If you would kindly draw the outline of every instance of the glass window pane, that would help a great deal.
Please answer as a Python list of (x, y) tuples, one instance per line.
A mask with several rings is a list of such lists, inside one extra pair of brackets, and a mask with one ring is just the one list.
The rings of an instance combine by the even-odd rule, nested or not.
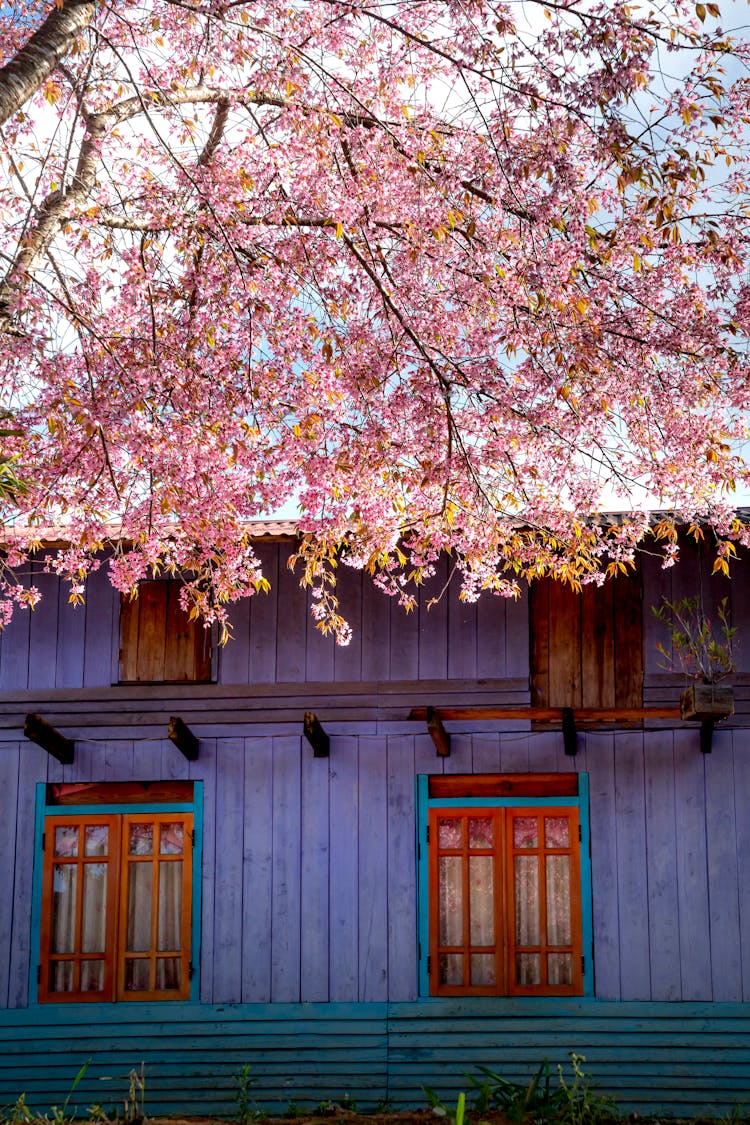
[(126, 959), (125, 966), (125, 991), (145, 991), (149, 990), (149, 961), (146, 959)]
[(129, 864), (129, 869), (127, 941), (126, 947), (128, 951), (136, 952), (151, 950), (151, 906), (153, 873), (151, 862)]
[(548, 848), (565, 848), (569, 847), (569, 820), (567, 816), (564, 817), (544, 817), (545, 845)]
[(104, 989), (104, 969), (105, 965), (104, 961), (96, 960), (86, 960), (81, 963), (81, 992), (102, 992)]
[(540, 955), (537, 953), (517, 953), (515, 958), (516, 962), (516, 972), (517, 984), (521, 985), (532, 986), (541, 984), (540, 967)]
[(153, 823), (138, 823), (130, 825), (129, 834), (129, 855), (149, 855), (153, 854), (153, 843), (154, 827)]
[(473, 946), (488, 946), (494, 944), (494, 906), (493, 859), (492, 855), (474, 855), (469, 858), (470, 895), (470, 941)]
[(73, 857), (78, 855), (78, 825), (55, 826), (55, 855), (63, 857)]
[(478, 848), (489, 849), (493, 847), (493, 821), (492, 817), (471, 817), (468, 822), (469, 848)]
[(494, 954), (486, 953), (480, 954), (471, 954), (470, 959), (471, 985), (488, 986), (495, 984), (495, 958)]
[(160, 826), (160, 854), (166, 855), (175, 854), (182, 854), (184, 849), (184, 825), (181, 823), (167, 823)]
[(103, 856), (108, 854), (108, 827), (105, 825), (91, 825), (85, 827), (85, 841), (84, 854), (87, 856)]
[(69, 953), (75, 951), (76, 903), (77, 883), (77, 864), (60, 864), (53, 867), (53, 884), (52, 953)]
[(513, 837), (514, 847), (519, 848), (536, 848), (538, 845), (538, 838), (537, 817), (513, 817)]
[(546, 861), (547, 927), (547, 944), (552, 945), (569, 945), (571, 941), (570, 876), (570, 857), (566, 855), (547, 855)]
[(159, 879), (158, 927), (157, 950), (162, 951), (181, 951), (182, 880), (183, 870), (182, 860), (160, 864)]
[(548, 956), (548, 983), (551, 985), (572, 985), (573, 981), (573, 970), (572, 955), (569, 953), (550, 953)]
[(459, 986), (463, 985), (463, 954), (440, 954), (439, 959), (439, 984)]
[(536, 856), (515, 856), (514, 862), (515, 941), (517, 946), (539, 945), (539, 893), (538, 860)]
[(82, 952), (87, 953), (104, 952), (105, 946), (107, 891), (107, 865), (103, 863), (86, 863), (83, 867), (83, 891)]
[(51, 993), (72, 992), (74, 988), (74, 962), (68, 961), (61, 961), (59, 962), (53, 962), (50, 966), (50, 978), (49, 989)]
[(463, 840), (463, 820), (459, 817), (452, 818), (442, 818), (438, 820), (438, 844), (441, 849), (456, 849), (461, 848)]
[(463, 943), (462, 861), (460, 856), (439, 856), (439, 944), (456, 946)]
[(173, 958), (158, 958), (156, 962), (156, 989), (160, 990), (180, 989), (181, 966), (179, 958), (175, 957)]

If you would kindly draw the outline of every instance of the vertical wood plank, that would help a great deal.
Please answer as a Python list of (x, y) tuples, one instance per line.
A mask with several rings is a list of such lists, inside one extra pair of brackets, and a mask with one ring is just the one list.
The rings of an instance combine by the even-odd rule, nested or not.
[(416, 949), (417, 907), (415, 836), (416, 817), (414, 767), (414, 737), (393, 735), (387, 739), (388, 869), (388, 999), (392, 1001), (416, 1000), (417, 970)]
[(648, 894), (647, 881), (643, 736), (641, 732), (616, 732), (614, 737), (615, 747), (615, 806), (617, 841), (617, 885), (619, 908), (620, 957), (620, 995), (623, 1000), (645, 1000), (651, 997), (649, 953)]
[(58, 638), (57, 628), (60, 579), (54, 574), (44, 572), (41, 562), (35, 562), (32, 580), (42, 595), (40, 603), (31, 615), (29, 625), (29, 687), (41, 689), (55, 687)]
[(105, 742), (101, 749), (103, 753), (103, 775), (104, 780), (113, 782), (133, 780), (133, 741), (117, 739)]
[(388, 679), (390, 674), (391, 612), (392, 599), (386, 595), (375, 586), (372, 577), (365, 573), (362, 578), (362, 680), (375, 682)]
[(544, 580), (549, 582), (549, 648), (550, 654), (549, 677), (549, 706), (580, 707), (582, 695), (581, 672), (581, 598), (568, 586), (553, 580)]
[(506, 654), (506, 620), (507, 598), (489, 593), (482, 596), (478, 609), (477, 620), (477, 674), (479, 678), (502, 678), (507, 675)]
[(663, 568), (658, 557), (646, 553), (641, 560), (641, 571), (643, 610), (643, 651), (644, 675), (648, 676), (661, 673), (663, 659), (660, 655), (657, 646), (661, 641), (667, 652), (671, 652), (671, 640), (668, 627), (660, 622), (652, 612), (653, 607), (659, 608), (663, 603), (663, 599), (672, 600), (672, 568)]
[(229, 608), (229, 620), (231, 631), (231, 637), (227, 644), (219, 648), (218, 657), (218, 682), (224, 684), (247, 684), (249, 680), (249, 667), (250, 657), (249, 653), (250, 637), (251, 603), (258, 595), (252, 597), (245, 597), (231, 604)]
[(674, 734), (675, 768), (675, 810), (677, 849), (678, 906), (682, 1000), (711, 1000), (711, 951), (708, 895), (704, 761), (698, 745), (697, 730), (676, 730)]
[[(477, 675), (477, 659), (478, 604), (460, 601), (460, 575), (456, 573), (453, 577), (448, 592), (448, 637), (447, 674), (449, 679), (475, 679)], [(483, 599), (479, 604), (484, 605)]]
[(119, 678), (121, 682), (129, 682), (136, 681), (138, 677), (138, 645), (140, 605), (138, 598), (131, 599), (123, 593), (120, 597), (119, 648)]
[(618, 576), (613, 582), (614, 605), (614, 696), (616, 707), (637, 708), (643, 706), (644, 646), (644, 612), (653, 617), (649, 606), (644, 606), (643, 599), (641, 571), (639, 567), (634, 574)]
[(278, 599), (279, 613), (276, 646), (276, 679), (280, 682), (302, 682), (305, 678), (305, 665), (307, 622), (307, 611), (306, 592), (299, 585), (299, 573), (290, 571), (287, 564), (294, 549), (289, 543), (281, 543), (279, 547), (278, 588)]
[(736, 825), (736, 838), (738, 869), (738, 897), (740, 928), (741, 956), (741, 967), (743, 987), (743, 1001), (750, 1000), (750, 818), (742, 812), (750, 808), (750, 772), (746, 765), (750, 736), (747, 730), (736, 730), (732, 732), (733, 742), (733, 767), (735, 795)]
[(256, 548), (256, 553), (264, 575), (272, 585), (269, 593), (257, 593), (250, 598), (249, 676), (249, 683), (272, 683), (278, 678), (276, 673), (277, 657), (277, 621), (279, 589), (279, 543), (259, 543)]
[(614, 686), (614, 625), (613, 582), (609, 580), (601, 588), (591, 584), (584, 586), (580, 595), (581, 615), (581, 699), (583, 707), (613, 707), (615, 703)]
[(302, 925), (301, 932), (301, 1000), (327, 1002), (329, 998), (329, 770), (330, 758), (314, 758), (312, 749), (305, 741), (302, 747), (301, 774), (301, 890), (300, 894)]
[(312, 613), (314, 602), (311, 591), (307, 590), (304, 613), (304, 621), (306, 630), (305, 641), (304, 677), (306, 681), (318, 681), (329, 682), (334, 679), (334, 651), (337, 646), (333, 633), (324, 634), (318, 627)]
[(501, 772), (529, 772), (529, 735), (521, 732), (515, 733), (502, 733), (500, 741), (501, 755)]
[(530, 658), (529, 599), (529, 588), (525, 583), (518, 598), (505, 598), (505, 633), (506, 655), (506, 676), (524, 679), (529, 678)]
[(17, 821), (12, 918), (12, 933), (8, 980), (8, 1007), (13, 1008), (25, 1007), (28, 1002), (28, 982), (30, 963), (30, 932), (33, 864), (34, 860), (35, 802), (36, 783), (46, 780), (47, 753), (30, 742), (20, 748), (18, 779)]
[(359, 822), (359, 995), (360, 1001), (382, 1001), (387, 999), (388, 947), (388, 906), (387, 895), (388, 883), (387, 860), (388, 851), (387, 826), (386, 741), (382, 738), (361, 737), (359, 741), (359, 780), (358, 803), (360, 811)]
[[(337, 588), (341, 613), (351, 626), (352, 638), (348, 646), (334, 645), (334, 680), (339, 681), (360, 681), (362, 676), (363, 630), (363, 572), (346, 565), (340, 565), (338, 569)], [(367, 577), (367, 583), (372, 581)]]
[(572, 772), (575, 760), (568, 758), (566, 762), (561, 763), (562, 739), (561, 731), (539, 731), (532, 733), (529, 737), (529, 767), (532, 772)]
[(204, 793), (203, 822), (203, 865), (201, 899), (200, 999), (202, 1003), (213, 1003), (214, 935), (214, 892), (215, 882), (217, 809), (216, 796), (216, 775), (217, 745), (215, 739), (202, 739), (200, 759), (190, 763), (190, 777), (194, 780), (202, 780)]
[(168, 738), (161, 741), (161, 779), (189, 779), (189, 771), (190, 763), (173, 743)]
[(120, 594), (110, 584), (108, 563), (106, 559), (97, 570), (89, 575), (86, 581), (85, 605), (86, 613), (84, 648), (84, 686), (89, 687), (110, 685), (116, 670), (113, 666), (113, 641), (117, 645), (119, 641)]
[(417, 680), (419, 673), (419, 610), (415, 609), (408, 614), (395, 598), (389, 598), (390, 620), (390, 668), (389, 675), (391, 680)]
[(79, 688), (83, 685), (85, 633), (86, 623), (86, 605), (74, 605), (68, 599), (68, 588), (63, 584), (60, 589), (58, 608), (57, 639), (57, 657), (55, 673), (55, 688)]
[(614, 738), (613, 733), (587, 733), (590, 789), (590, 808), (594, 947), (596, 994), (599, 999), (620, 999), (620, 941), (619, 937), (617, 872), (618, 864), (618, 840), (616, 832)]
[(245, 742), (245, 816), (243, 870), (243, 901), (253, 907), (244, 911), (242, 939), (242, 999), (244, 1003), (259, 1002), (268, 1003), (271, 997), (272, 880), (273, 876), (273, 740), (269, 738), (247, 738)]
[[(430, 738), (430, 745), (432, 752), (432, 761), (428, 770), (423, 772), (434, 774), (441, 772), (448, 774), (467, 774), (472, 772), (472, 735), (463, 733), (459, 734), (451, 733), (451, 752), (449, 757), (439, 759), (435, 752), (435, 747)], [(442, 770), (437, 767), (438, 760), (442, 765)]]
[[(31, 610), (17, 605), (14, 609), (12, 619), (3, 631), (0, 667), (0, 691), (24, 690), (28, 687), (29, 667), (29, 643)], [(18, 583), (28, 589), (30, 583), (29, 575), (19, 576)]]
[(435, 562), (435, 574), (422, 587), (419, 600), (419, 638), (418, 671), (419, 679), (445, 679), (447, 674), (448, 595), (445, 589), (448, 573), (448, 558), (443, 555)]
[[(161, 780), (163, 775), (163, 763), (164, 757), (167, 752), (164, 744), (166, 740), (150, 739), (143, 739), (133, 741), (133, 780), (142, 781), (152, 781)], [(175, 753), (180, 754), (172, 743), (168, 743)], [(190, 777), (202, 777), (202, 774), (190, 773)], [(201, 746), (201, 759), (203, 759), (203, 740)], [(213, 753), (211, 752), (208, 756), (213, 763)], [(193, 767), (199, 763), (191, 763)]]
[(149, 581), (141, 584), (138, 597), (138, 631), (137, 680), (146, 682), (163, 680), (165, 676), (167, 621), (167, 582)]
[[(706, 791), (706, 825), (712, 997), (714, 1001), (733, 1001), (742, 999), (741, 953), (738, 887), (738, 865), (732, 742), (732, 731), (717, 729), (714, 734), (712, 754), (705, 756), (704, 764)], [(741, 816), (746, 816), (746, 810), (742, 809)]]
[(334, 1001), (356, 1001), (358, 996), (359, 964), (359, 897), (358, 756), (358, 738), (338, 737), (335, 744), (335, 756), (331, 760), (330, 783), (330, 961), (329, 965), (330, 999)]
[(274, 806), (273, 841), (272, 955), (271, 1002), (298, 1001), (300, 997), (300, 851), (299, 843), (300, 823), (300, 737), (274, 737), (273, 756), (273, 784)]
[(529, 590), (530, 675), (531, 701), (532, 706), (547, 706), (550, 698), (550, 580), (540, 579), (531, 583)]
[(0, 893), (0, 1008), (9, 1006), (9, 985), (12, 935), (13, 906), (15, 895), (15, 865), (10, 859), (15, 853), (17, 843), (16, 839), (19, 760), (19, 745), (15, 743), (0, 743), (0, 790), (3, 794), (3, 815), (0, 819), (0, 855), (7, 857), (2, 866), (2, 889)]
[(216, 794), (215, 859), (213, 945), (213, 1003), (238, 1003), (242, 996), (242, 954), (243, 882), (242, 873), (244, 809), (244, 740), (237, 738), (224, 738), (216, 740)]
[(471, 739), (472, 753), (472, 774), (490, 774), (499, 773), (501, 768), (500, 739), (499, 734), (474, 734)]
[(678, 907), (675, 814), (675, 775), (672, 731), (644, 732), (648, 896), (648, 921), (651, 976), (651, 999), (658, 1001), (675, 1001), (681, 999), (680, 962), (680, 943), (682, 939), (677, 925)]

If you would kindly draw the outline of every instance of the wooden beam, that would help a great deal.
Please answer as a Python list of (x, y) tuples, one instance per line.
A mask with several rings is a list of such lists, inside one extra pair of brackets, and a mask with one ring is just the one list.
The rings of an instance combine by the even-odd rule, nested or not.
[[(564, 708), (548, 708), (529, 706), (476, 706), (448, 707), (433, 708), (440, 719), (448, 721), (503, 720), (562, 723)], [(604, 723), (633, 722), (647, 720), (677, 720), (681, 718), (679, 706), (660, 706), (648, 708), (574, 708), (575, 725)], [(429, 708), (415, 707), (409, 712), (408, 719), (425, 722)]]
[(31, 741), (39, 745), (62, 764), (69, 765), (74, 762), (74, 742), (64, 736), (52, 726), (35, 713), (28, 713), (24, 723), (24, 735)]
[(168, 733), (168, 738), (173, 742), (188, 761), (197, 761), (199, 756), (199, 741), (187, 725), (180, 717), (174, 716), (169, 718)]
[(330, 739), (313, 711), (306, 711), (304, 715), (303, 732), (305, 737), (313, 748), (314, 757), (319, 758), (327, 758), (330, 754)]
[(575, 757), (577, 752), (577, 742), (576, 717), (573, 709), (569, 707), (562, 708), (562, 730), (565, 755)]
[(450, 755), (451, 745), (450, 735), (444, 728), (440, 715), (436, 709), (432, 707), (427, 707), (425, 711), (425, 715), (428, 731), (436, 748), (437, 756), (446, 757)]

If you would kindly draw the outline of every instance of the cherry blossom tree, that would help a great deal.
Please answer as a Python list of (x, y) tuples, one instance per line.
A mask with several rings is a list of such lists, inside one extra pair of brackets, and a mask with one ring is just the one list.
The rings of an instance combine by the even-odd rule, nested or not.
[[(265, 587), (248, 521), (294, 500), (299, 510), (301, 579), (314, 586), (319, 624), (347, 640), (334, 593), (338, 565), (363, 567), (407, 605), (440, 552), (448, 552), (464, 597), (516, 593), (519, 579), (550, 573), (577, 584), (629, 566), (645, 535), (662, 537), (666, 563), (674, 557), (678, 521), (715, 537), (720, 568), (749, 535), (733, 507), (734, 490), (750, 476), (742, 454), (749, 398), (750, 287), (745, 278), (748, 232), (748, 45), (723, 30), (717, 4), (524, 0), (293, 0), (27, 0), (0, 12), (0, 254), (1, 450), (11, 484), (0, 498), (7, 566), (22, 564), (50, 526), (63, 527), (68, 546), (48, 563), (71, 581), (74, 600), (103, 546), (114, 545), (111, 580), (124, 591), (156, 569), (185, 577), (185, 596), (207, 620), (225, 621), (227, 602)], [(1, 616), (37, 596), (5, 572)]]

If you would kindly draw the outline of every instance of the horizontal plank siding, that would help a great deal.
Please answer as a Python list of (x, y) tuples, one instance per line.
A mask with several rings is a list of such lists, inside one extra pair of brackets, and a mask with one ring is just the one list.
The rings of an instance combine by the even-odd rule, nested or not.
[(145, 1067), (145, 1109), (149, 1116), (192, 1113), (223, 1117), (236, 1116), (239, 1075), (248, 1066), (248, 1096), (259, 1109), (282, 1114), (292, 1103), (307, 1109), (325, 1100), (352, 1101), (366, 1111), (387, 1100), (394, 1109), (424, 1106), (426, 1085), (449, 1103), (470, 1086), (466, 1075), (483, 1064), (510, 1081), (527, 1084), (546, 1056), (556, 1086), (558, 1065), (570, 1080), (570, 1051), (585, 1056), (584, 1070), (593, 1077), (595, 1093), (611, 1095), (622, 1111), (681, 1116), (725, 1114), (744, 1101), (750, 1081), (750, 1013), (740, 1004), (692, 1004), (539, 1000), (533, 1002), (483, 999), (407, 1003), (191, 1005), (102, 1005), (70, 1005), (66, 1010), (66, 1036), (60, 1036), (59, 1009), (41, 1007), (0, 1014), (0, 1103), (13, 1103), (23, 1092), (30, 1107), (46, 1110), (63, 1102), (83, 1062), (89, 1065), (73, 1096), (72, 1104), (122, 1105), (130, 1070)]

